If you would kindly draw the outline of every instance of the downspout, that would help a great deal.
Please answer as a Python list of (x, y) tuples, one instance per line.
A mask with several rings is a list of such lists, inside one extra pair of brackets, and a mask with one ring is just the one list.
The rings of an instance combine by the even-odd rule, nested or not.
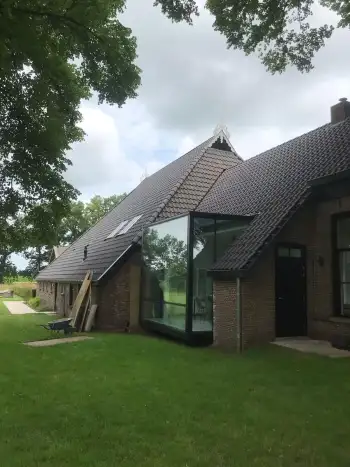
[(242, 317), (241, 296), (241, 281), (240, 277), (237, 277), (236, 280), (236, 342), (237, 352), (240, 353), (242, 352)]

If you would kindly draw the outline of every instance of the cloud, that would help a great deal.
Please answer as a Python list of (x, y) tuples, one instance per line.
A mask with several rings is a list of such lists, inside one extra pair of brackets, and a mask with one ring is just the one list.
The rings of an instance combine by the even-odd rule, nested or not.
[[(68, 156), (73, 165), (69, 168), (66, 174), (66, 179), (82, 192), (82, 199), (87, 200), (95, 194), (106, 196), (130, 191), (139, 183), (145, 172), (149, 175), (163, 166), (163, 162), (152, 158), (152, 149), (157, 147), (157, 140), (151, 130), (150, 125), (147, 121), (132, 118), (127, 129), (122, 138), (116, 118), (111, 115), (102, 107), (95, 107), (85, 103), (82, 107), (83, 120), (81, 125), (86, 134), (85, 140), (74, 145)], [(140, 163), (139, 157), (141, 151), (145, 156)], [(130, 144), (127, 153), (124, 148)], [(136, 136), (131, 140), (131, 134)]]
[[(254, 151), (260, 152), (252, 131), (271, 136), (270, 146), (283, 141), (290, 137), (321, 125), (329, 120), (329, 107), (349, 91), (350, 62), (346, 58), (348, 54), (347, 49), (350, 34), (348, 30), (338, 30), (315, 57), (315, 69), (309, 74), (302, 74), (292, 68), (282, 75), (270, 75), (256, 56), (246, 57), (242, 52), (226, 48), (225, 38), (212, 29), (213, 19), (206, 10), (201, 10), (201, 14), (192, 27), (185, 24), (173, 24), (148, 2), (130, 0), (124, 22), (131, 27), (138, 40), (139, 64), (143, 70), (139, 99), (152, 117), (159, 132), (179, 132), (179, 138), (188, 137), (198, 142), (208, 137), (218, 122), (226, 123), (235, 139), (233, 144), (242, 148), (243, 157), (251, 156)], [(326, 22), (335, 23), (338, 18), (326, 8), (316, 7), (312, 22), (322, 24)]]

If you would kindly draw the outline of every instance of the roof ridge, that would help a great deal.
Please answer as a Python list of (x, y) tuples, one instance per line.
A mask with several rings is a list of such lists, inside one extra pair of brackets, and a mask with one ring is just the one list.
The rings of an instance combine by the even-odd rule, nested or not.
[(203, 144), (206, 144), (203, 148), (199, 153), (192, 164), (191, 164), (189, 168), (176, 184), (167, 196), (162, 202), (154, 213), (151, 217), (150, 223), (154, 222), (169, 202), (186, 180), (193, 170), (208, 148), (211, 143), (212, 145), (212, 140), (217, 136), (215, 135), (210, 138), (197, 146), (190, 151), (185, 154), (186, 155), (193, 151)]

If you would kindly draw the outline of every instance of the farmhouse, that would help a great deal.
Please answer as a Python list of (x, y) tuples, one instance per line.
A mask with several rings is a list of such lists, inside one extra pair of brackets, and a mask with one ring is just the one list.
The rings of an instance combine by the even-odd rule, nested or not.
[(87, 270), (93, 273), (92, 301), (98, 305), (95, 327), (99, 329), (123, 330), (127, 327), (132, 332), (142, 328), (147, 331), (161, 333), (195, 344), (204, 344), (239, 349), (271, 341), (282, 336), (308, 336), (319, 339), (330, 339), (335, 331), (350, 335), (350, 104), (345, 98), (331, 108), (331, 120), (321, 127), (245, 161), (236, 152), (224, 131), (219, 132), (189, 152), (141, 182), (120, 204), (77, 240), (37, 276), (38, 294), (62, 315), (67, 315)]

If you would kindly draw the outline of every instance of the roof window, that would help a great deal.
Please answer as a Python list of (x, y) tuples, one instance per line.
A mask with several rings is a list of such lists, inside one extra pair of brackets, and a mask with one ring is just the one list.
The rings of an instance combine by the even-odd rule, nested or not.
[(108, 239), (113, 238), (117, 236), (122, 235), (128, 232), (133, 225), (143, 216), (141, 215), (135, 217), (130, 220), (123, 221), (105, 238)]

